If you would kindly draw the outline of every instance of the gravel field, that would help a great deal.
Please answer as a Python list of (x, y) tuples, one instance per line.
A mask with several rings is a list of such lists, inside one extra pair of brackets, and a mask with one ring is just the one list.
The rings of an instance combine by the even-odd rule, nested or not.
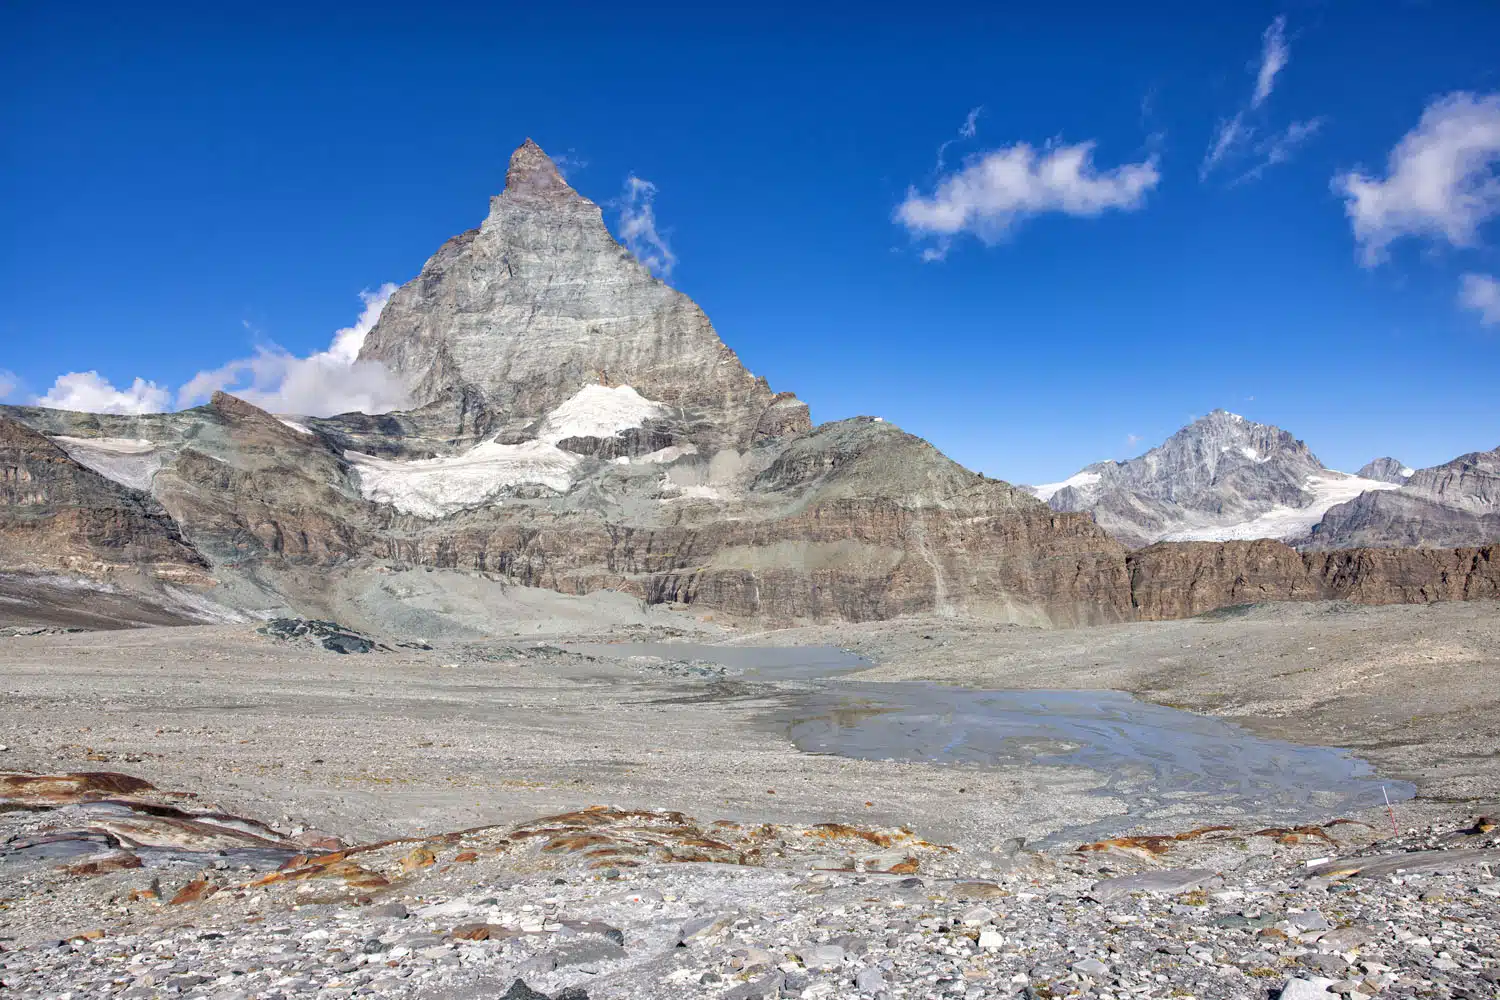
[[(572, 612), (503, 639), (432, 641), (374, 636), (375, 652), (347, 655), (245, 624), (0, 636), (0, 887), (0, 985), (15, 997), (883, 997), (1500, 997), (1500, 847), (1491, 817), (1500, 811), (1497, 606), (1473, 603), (1416, 607), (1279, 606), (1237, 609), (1190, 621), (1052, 632), (936, 618), (753, 634), (663, 611), (590, 623)], [(1151, 814), (1107, 773), (1040, 755), (991, 767), (800, 752), (785, 721), (830, 691), (910, 691), (914, 681), (987, 689), (1108, 690), (1231, 720), (1255, 738), (1352, 748), (1397, 789), (1412, 781), (1418, 798), (1331, 815), (1190, 800)], [(743, 669), (744, 655), (639, 656), (571, 643), (679, 640), (847, 648), (875, 664), (832, 681)], [(117, 777), (36, 780), (94, 771)], [(859, 727), (859, 712), (829, 723)]]

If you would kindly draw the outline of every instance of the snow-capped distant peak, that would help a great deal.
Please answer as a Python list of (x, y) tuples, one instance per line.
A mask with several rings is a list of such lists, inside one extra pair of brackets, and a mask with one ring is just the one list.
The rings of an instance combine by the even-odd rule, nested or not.
[(1038, 485), (1030, 487), (1031, 492), (1039, 499), (1045, 502), (1062, 489), (1072, 487), (1077, 488), (1086, 487), (1098, 483), (1102, 477), (1099, 472), (1082, 471), (1067, 479), (1056, 483)]

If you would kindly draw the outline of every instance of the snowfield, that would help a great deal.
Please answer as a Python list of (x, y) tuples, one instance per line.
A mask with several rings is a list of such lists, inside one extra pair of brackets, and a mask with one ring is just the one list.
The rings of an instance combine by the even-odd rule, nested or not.
[(101, 437), (97, 438), (83, 438), (58, 435), (50, 438), (73, 460), (110, 480), (133, 489), (149, 492), (155, 475), (168, 458), (155, 442), (145, 439)]
[(1102, 477), (1100, 473), (1084, 471), (1057, 483), (1039, 485), (1028, 487), (1036, 497), (1044, 502), (1049, 501), (1056, 493), (1065, 488), (1074, 487), (1084, 487), (1098, 483)]
[(1250, 520), (1228, 525), (1221, 524), (1205, 525), (1173, 531), (1162, 536), (1161, 541), (1216, 541), (1266, 539), (1289, 540), (1306, 535), (1331, 507), (1351, 500), (1367, 491), (1398, 489), (1400, 485), (1331, 471), (1319, 476), (1310, 476), (1303, 485), (1316, 497), (1310, 505), (1296, 508), (1280, 505)]
[[(410, 461), (393, 461), (353, 451), (345, 453), (359, 474), (361, 493), (372, 501), (387, 503), (408, 514), (433, 519), (492, 501), (504, 489), (521, 485), (538, 485), (566, 493), (582, 457), (557, 447), (557, 442), (574, 437), (609, 437), (671, 412), (669, 406), (644, 398), (630, 386), (588, 385), (545, 417), (535, 440), (513, 445), (487, 441), (457, 455)], [(669, 462), (691, 452), (690, 448), (665, 448), (637, 461)]]

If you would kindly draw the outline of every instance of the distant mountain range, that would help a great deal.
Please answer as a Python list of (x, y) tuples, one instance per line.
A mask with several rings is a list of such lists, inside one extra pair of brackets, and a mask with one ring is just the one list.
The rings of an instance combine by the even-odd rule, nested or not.
[[(1175, 617), (1248, 601), (1335, 599), (1383, 603), (1500, 596), (1500, 559), (1471, 542), (1494, 536), (1495, 455), (1406, 475), (1401, 463), (1383, 459), (1355, 477), (1328, 470), (1291, 434), (1217, 411), (1136, 460), (1092, 466), (1066, 482), (1031, 492), (962, 468), (925, 441), (869, 416), (812, 426), (807, 405), (749, 373), (692, 300), (652, 276), (606, 229), (600, 208), (569, 186), (543, 151), (528, 140), (512, 156), (505, 186), (478, 227), (450, 238), (389, 301), (358, 353), (410, 389), (411, 409), (383, 414), (275, 415), (222, 391), (208, 405), (173, 413), (114, 415), (0, 405), (0, 617), (74, 621), (79, 607), (135, 623), (297, 615), (338, 620), (373, 632), (481, 637), (484, 601), (513, 583), (578, 595), (602, 591), (749, 621), (874, 620), (913, 614), (961, 615), (1034, 625), (1068, 626)], [(1426, 542), (1440, 532), (1453, 547), (1298, 552), (1280, 543), (1237, 539), (1308, 537), (1308, 545), (1334, 549), (1348, 538)], [(1230, 540), (1166, 542), (1130, 551), (1161, 538)]]
[(1220, 409), (1183, 427), (1159, 446), (1132, 460), (1094, 463), (1064, 481), (1028, 488), (1058, 512), (1089, 512), (1108, 533), (1133, 548), (1161, 541), (1215, 541), (1272, 539), (1309, 549), (1365, 547), (1476, 545), (1500, 540), (1500, 450), (1468, 454), (1434, 469), (1413, 470), (1390, 456), (1373, 460), (1353, 475), (1326, 468), (1300, 439), (1273, 425), (1257, 423)]

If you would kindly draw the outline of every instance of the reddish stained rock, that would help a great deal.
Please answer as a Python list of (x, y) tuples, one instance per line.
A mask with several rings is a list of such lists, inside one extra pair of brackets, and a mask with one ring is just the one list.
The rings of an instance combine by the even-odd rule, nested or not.
[(143, 867), (141, 859), (130, 851), (118, 850), (69, 866), (63, 866), (61, 870), (70, 875), (83, 876), (91, 876)]
[(115, 772), (83, 772), (57, 775), (30, 775), (15, 773), (0, 773), (0, 801), (10, 801), (23, 804), (34, 803), (58, 805), (97, 800), (116, 795), (134, 795), (155, 791), (154, 785), (142, 779)]
[(218, 887), (200, 878), (189, 882), (180, 889), (169, 901), (169, 905), (179, 905), (200, 901), (208, 898), (218, 892)]

